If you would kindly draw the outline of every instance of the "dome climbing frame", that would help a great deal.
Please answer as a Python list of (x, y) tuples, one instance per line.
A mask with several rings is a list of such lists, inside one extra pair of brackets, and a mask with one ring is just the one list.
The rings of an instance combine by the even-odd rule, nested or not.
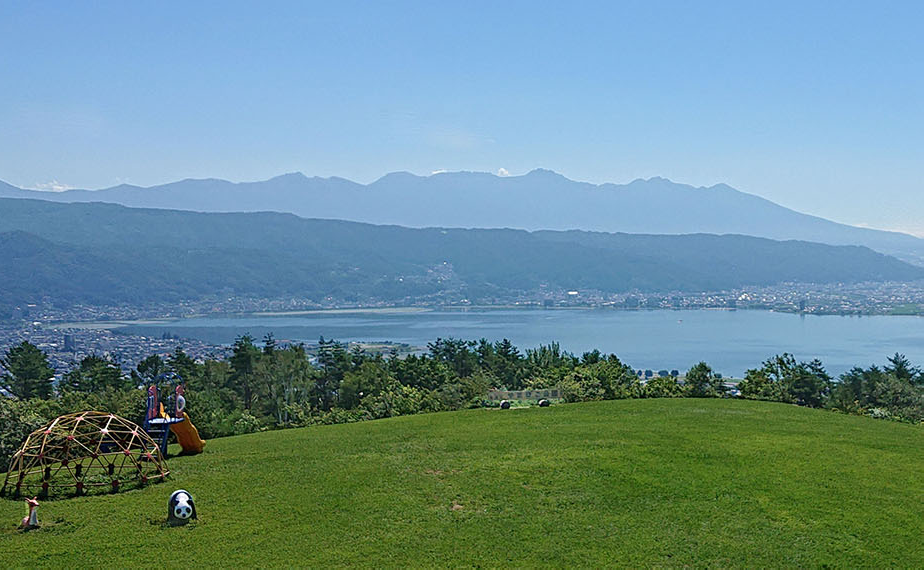
[(141, 427), (130, 421), (113, 414), (95, 411), (87, 411), (60, 416), (47, 425), (31, 433), (20, 448), (13, 456), (2, 487), (2, 493), (15, 495), (84, 494), (93, 490), (110, 490), (114, 492), (131, 485), (142, 485), (163, 480), (169, 473), (165, 459), (159, 447)]

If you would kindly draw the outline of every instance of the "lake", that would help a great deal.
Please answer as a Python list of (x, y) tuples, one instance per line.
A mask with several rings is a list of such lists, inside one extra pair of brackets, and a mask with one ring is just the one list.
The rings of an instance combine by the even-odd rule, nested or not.
[(831, 373), (838, 374), (856, 365), (883, 364), (887, 356), (899, 351), (917, 364), (924, 364), (924, 318), (891, 316), (809, 316), (761, 311), (689, 310), (630, 311), (603, 309), (474, 309), (465, 311), (425, 310), (358, 311), (348, 312), (322, 311), (312, 313), (230, 317), (204, 317), (124, 326), (121, 330), (127, 333), (159, 336), (165, 332), (218, 344), (228, 344), (246, 332), (259, 339), (271, 331), (277, 339), (315, 343), (320, 336), (345, 341), (390, 341), (422, 346), (438, 337), (499, 340), (507, 337), (522, 350), (557, 340), (564, 349), (578, 354), (596, 348), (608, 353), (612, 352), (637, 369), (686, 369), (702, 359), (723, 375), (740, 377), (746, 369), (758, 366), (765, 358), (787, 351), (804, 360), (820, 358)]

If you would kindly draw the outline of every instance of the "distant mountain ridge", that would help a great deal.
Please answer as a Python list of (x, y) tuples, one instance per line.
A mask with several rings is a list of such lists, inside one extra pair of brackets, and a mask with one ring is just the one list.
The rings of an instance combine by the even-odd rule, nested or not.
[(657, 235), (493, 229), (416, 229), (331, 220), (306, 219), (279, 213), (204, 213), (159, 209), (140, 209), (102, 203), (65, 204), (26, 199), (0, 199), (0, 320), (14, 306), (46, 299), (64, 306), (80, 303), (169, 302), (219, 295), (239, 295), (361, 302), (380, 301), (402, 303), (470, 300), (488, 302), (543, 290), (591, 290), (610, 293), (633, 292), (708, 291), (791, 282), (837, 283), (865, 281), (907, 281), (924, 279), (924, 269), (859, 246), (833, 246), (797, 241), (780, 241), (737, 235)]
[(148, 188), (126, 185), (96, 191), (80, 190), (49, 192), (25, 190), (0, 183), (0, 197), (39, 199), (60, 202), (108, 202), (133, 207), (173, 209), (207, 212), (242, 212), (271, 211), (291, 213), (304, 217), (399, 225), (407, 227), (506, 228), (533, 230), (579, 230), (609, 232), (669, 234), (707, 233), (748, 235), (779, 240), (792, 239), (837, 245), (861, 245), (924, 266), (924, 240), (906, 234), (855, 227), (794, 211), (759, 197), (722, 184), (702, 188), (679, 184), (663, 178), (639, 179), (627, 184), (592, 184), (574, 181), (552, 171), (538, 169), (522, 176), (499, 177), (489, 173), (451, 172), (420, 177), (406, 172), (391, 173), (366, 186), (341, 178), (308, 177), (300, 173), (287, 174), (264, 181), (235, 183), (217, 179), (189, 179)]

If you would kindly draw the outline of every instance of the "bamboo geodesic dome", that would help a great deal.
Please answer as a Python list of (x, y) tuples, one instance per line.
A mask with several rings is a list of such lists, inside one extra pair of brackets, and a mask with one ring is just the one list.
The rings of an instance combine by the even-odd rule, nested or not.
[(150, 481), (160, 481), (169, 473), (165, 460), (158, 446), (142, 428), (132, 422), (113, 414), (93, 411), (87, 411), (62, 416), (30, 434), (20, 449), (14, 454), (2, 488), (4, 494), (42, 494), (69, 492), (81, 494), (95, 488), (106, 488), (117, 491), (127, 483), (145, 484)]

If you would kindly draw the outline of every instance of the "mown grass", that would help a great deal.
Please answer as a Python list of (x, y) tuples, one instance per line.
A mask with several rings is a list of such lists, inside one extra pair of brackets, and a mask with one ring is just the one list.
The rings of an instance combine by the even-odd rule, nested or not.
[[(42, 529), (24, 534), (13, 529), (26, 510), (21, 502), (0, 500), (0, 567), (25, 566), (83, 567), (308, 566), (349, 565), (376, 566), (603, 566), (924, 566), (924, 431), (919, 427), (770, 403), (720, 400), (666, 399), (617, 401), (513, 410), (478, 410), (264, 433), (211, 441), (201, 456), (171, 458), (169, 482), (122, 494), (44, 502), (38, 511)], [(167, 496), (181, 486), (195, 495), (200, 520), (186, 527), (164, 528)]]

